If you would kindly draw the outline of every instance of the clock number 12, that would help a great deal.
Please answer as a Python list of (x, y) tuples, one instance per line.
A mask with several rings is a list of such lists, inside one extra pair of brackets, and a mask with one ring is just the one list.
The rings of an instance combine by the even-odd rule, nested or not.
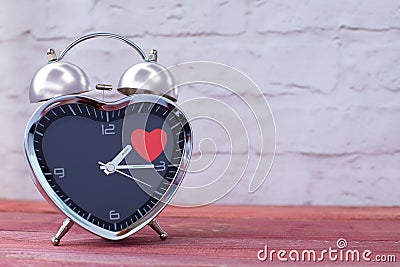
[(115, 126), (114, 124), (110, 124), (106, 125), (102, 124), (101, 127), (101, 131), (102, 135), (114, 135), (115, 133)]

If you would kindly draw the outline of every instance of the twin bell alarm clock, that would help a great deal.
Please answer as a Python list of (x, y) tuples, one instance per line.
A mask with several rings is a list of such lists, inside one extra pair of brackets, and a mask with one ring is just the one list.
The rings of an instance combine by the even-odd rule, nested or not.
[[(118, 240), (126, 238), (147, 225), (157, 232), (164, 241), (168, 236), (155, 219), (169, 202), (180, 185), (187, 169), (192, 150), (192, 131), (185, 115), (177, 105), (177, 91), (173, 75), (164, 67), (157, 62), (157, 51), (153, 49), (148, 57), (135, 43), (121, 36), (108, 33), (96, 33), (83, 36), (70, 43), (58, 57), (53, 49), (47, 50), (48, 64), (40, 69), (33, 78), (29, 90), (30, 103), (45, 102), (34, 112), (27, 125), (24, 143), (26, 157), (36, 185), (41, 194), (67, 217), (52, 240), (53, 245), (58, 245), (61, 239), (75, 223), (94, 234), (110, 240)], [(117, 89), (124, 97), (117, 101), (109, 102), (81, 94), (92, 90), (88, 77), (84, 71), (76, 65), (63, 61), (64, 56), (76, 45), (87, 40), (101, 37), (112, 38), (128, 45), (140, 55), (143, 61), (129, 68), (121, 77)], [(111, 85), (99, 84), (94, 87), (98, 90), (112, 90)]]

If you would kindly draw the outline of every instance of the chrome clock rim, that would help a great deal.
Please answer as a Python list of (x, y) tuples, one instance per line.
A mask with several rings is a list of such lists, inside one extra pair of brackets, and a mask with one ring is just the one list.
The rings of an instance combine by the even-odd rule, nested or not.
[(174, 102), (164, 97), (148, 94), (142, 94), (130, 96), (114, 102), (100, 101), (90, 97), (82, 95), (75, 95), (61, 96), (53, 99), (45, 103), (34, 112), (28, 123), (26, 128), (24, 142), (25, 154), (29, 167), (31, 171), (33, 180), (36, 186), (45, 199), (59, 210), (71, 220), (90, 232), (107, 239), (112, 240), (118, 240), (123, 239), (135, 233), (147, 225), (165, 208), (172, 198), (182, 182), (189, 163), (192, 149), (192, 132), (189, 124), (188, 130), (183, 128), (185, 138), (184, 143), (184, 148), (178, 170), (170, 185), (164, 194), (152, 209), (139, 220), (118, 232), (114, 232), (100, 227), (84, 219), (72, 211), (67, 204), (63, 202), (51, 188), (41, 170), (34, 149), (34, 135), (37, 123), (52, 108), (67, 104), (86, 104), (101, 110), (110, 111), (120, 109), (132, 103), (139, 103), (143, 102), (154, 103), (166, 107), (170, 112), (174, 112), (180, 119), (186, 121), (184, 114)]

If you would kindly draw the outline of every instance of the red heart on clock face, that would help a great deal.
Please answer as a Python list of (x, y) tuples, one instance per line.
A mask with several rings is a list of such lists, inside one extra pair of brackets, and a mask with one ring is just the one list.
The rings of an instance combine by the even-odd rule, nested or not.
[(149, 162), (151, 162), (159, 156), (163, 151), (167, 143), (167, 136), (166, 132), (161, 129), (155, 129), (151, 132), (147, 132), (142, 129), (137, 129), (131, 133), (131, 141), (132, 145), (139, 155), (144, 159)]

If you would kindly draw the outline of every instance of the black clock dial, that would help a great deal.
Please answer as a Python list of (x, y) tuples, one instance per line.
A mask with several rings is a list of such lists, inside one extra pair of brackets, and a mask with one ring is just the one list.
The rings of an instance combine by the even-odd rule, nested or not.
[[(152, 103), (143, 102), (131, 104), (120, 109), (107, 111), (85, 104), (65, 104), (51, 109), (38, 121), (34, 135), (34, 150), (41, 169), (48, 183), (60, 199), (75, 213), (93, 224), (110, 231), (119, 231), (133, 224), (147, 214), (156, 204), (167, 190), (176, 175), (183, 153), (185, 137), (184, 132), (184, 127), (189, 127), (187, 123), (181, 119), (181, 114), (172, 112), (164, 106)], [(122, 151), (128, 152), (116, 165), (107, 165)]]

